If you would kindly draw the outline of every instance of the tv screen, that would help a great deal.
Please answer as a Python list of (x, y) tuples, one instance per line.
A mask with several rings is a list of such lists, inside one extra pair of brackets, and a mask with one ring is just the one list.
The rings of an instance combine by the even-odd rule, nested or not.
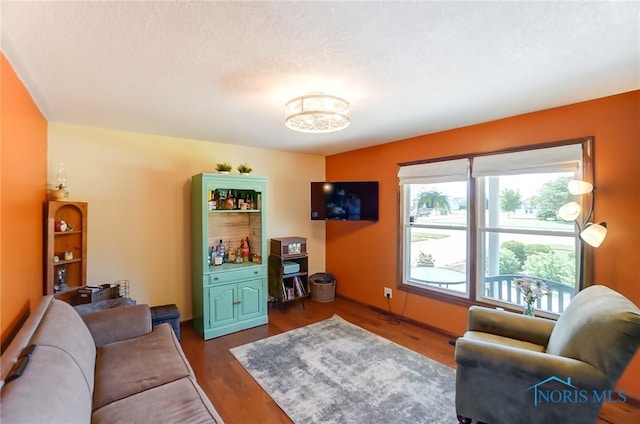
[(378, 221), (378, 181), (352, 181), (350, 182), (311, 182), (311, 220), (317, 220), (371, 221)]

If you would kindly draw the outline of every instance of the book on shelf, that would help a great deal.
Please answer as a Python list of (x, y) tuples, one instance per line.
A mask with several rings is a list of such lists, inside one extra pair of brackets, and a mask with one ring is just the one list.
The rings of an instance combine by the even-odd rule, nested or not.
[(303, 284), (301, 279), (297, 276), (294, 277), (294, 282), (296, 290), (298, 294), (298, 296), (304, 296), (306, 295), (306, 291)]

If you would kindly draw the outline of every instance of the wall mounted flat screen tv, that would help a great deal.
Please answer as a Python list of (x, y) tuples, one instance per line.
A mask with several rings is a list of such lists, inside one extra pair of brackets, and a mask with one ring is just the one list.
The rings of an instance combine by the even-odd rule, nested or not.
[(379, 200), (378, 181), (346, 181), (344, 182), (311, 182), (311, 220), (332, 220), (355, 221), (378, 221)]

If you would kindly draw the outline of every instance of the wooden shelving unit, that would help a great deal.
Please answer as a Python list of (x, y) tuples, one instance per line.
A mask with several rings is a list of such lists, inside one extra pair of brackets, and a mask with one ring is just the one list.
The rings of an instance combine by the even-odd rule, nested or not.
[[(44, 272), (43, 291), (44, 295), (53, 294), (63, 300), (68, 300), (74, 297), (76, 289), (86, 285), (87, 230), (88, 206), (86, 202), (49, 201), (45, 205), (45, 226)], [(71, 255), (72, 259), (65, 259), (65, 255)]]
[[(269, 294), (273, 299), (283, 303), (289, 302), (309, 297), (308, 268), (308, 256), (306, 248), (307, 245), (306, 238), (298, 237), (288, 237), (272, 239), (268, 266), (269, 288)], [(293, 266), (294, 271), (288, 271), (287, 263), (298, 264)]]

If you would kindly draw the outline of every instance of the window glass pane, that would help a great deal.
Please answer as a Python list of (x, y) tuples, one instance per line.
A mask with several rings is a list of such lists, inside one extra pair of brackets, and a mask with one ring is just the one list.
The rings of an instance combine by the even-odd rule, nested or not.
[(430, 184), (411, 184), (406, 186), (407, 206), (410, 212), (410, 224), (406, 229), (405, 272), (405, 281), (412, 285), (452, 291), (459, 294), (468, 292), (467, 261), (468, 220), (467, 215), (467, 181), (459, 181)]
[(467, 245), (467, 230), (451, 230), (411, 227), (410, 232), (411, 241), (409, 250), (410, 260), (408, 264), (407, 281), (415, 285), (425, 285), (463, 293), (467, 293), (467, 269), (466, 265)]
[(575, 199), (568, 191), (567, 186), (568, 181), (574, 177), (574, 173), (549, 173), (547, 174), (529, 174), (479, 178), (484, 181), (485, 191), (485, 210), (483, 210), (485, 226), (493, 228), (513, 228), (543, 230), (573, 231), (574, 227), (573, 222), (564, 221), (557, 215), (561, 206)]
[(453, 226), (467, 226), (467, 181), (461, 181), (459, 182), (453, 182), (430, 184), (409, 184), (410, 214), (413, 221), (417, 224), (427, 224)]
[(567, 190), (567, 182), (574, 177), (574, 173), (539, 173), (478, 178), (480, 201), (485, 207), (479, 211), (479, 217), (484, 224), (480, 229), (479, 276), (484, 276), (477, 294), (488, 300), (505, 302), (523, 306), (522, 294), (516, 288), (516, 279), (528, 277), (542, 281), (551, 292), (552, 296), (544, 296), (536, 302), (535, 309), (556, 314), (562, 313), (574, 295), (577, 282), (576, 236), (574, 223), (563, 221), (557, 214), (562, 205), (574, 199)]
[(552, 294), (551, 296), (543, 296), (535, 305), (538, 310), (559, 314), (565, 309), (575, 293), (577, 264), (576, 255), (576, 238), (572, 236), (558, 236), (523, 234), (501, 233), (493, 231), (481, 232), (484, 259), (480, 264), (484, 278), (481, 290), (482, 295), (487, 299), (506, 302), (523, 306), (522, 294), (516, 291), (515, 279), (527, 277), (543, 281)]

